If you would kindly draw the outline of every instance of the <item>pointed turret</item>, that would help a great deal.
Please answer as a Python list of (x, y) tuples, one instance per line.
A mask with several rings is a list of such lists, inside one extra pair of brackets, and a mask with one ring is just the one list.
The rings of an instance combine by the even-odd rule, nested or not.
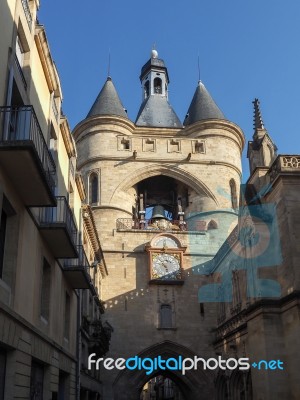
[(254, 126), (253, 141), (248, 141), (248, 148), (247, 157), (249, 158), (250, 170), (251, 174), (255, 169), (257, 167), (269, 167), (273, 161), (277, 154), (277, 148), (274, 142), (273, 142), (264, 125), (260, 108), (260, 102), (256, 97), (253, 103), (254, 107), (253, 128)]
[(88, 114), (87, 113), (87, 118), (92, 116), (101, 115), (114, 115), (123, 117), (128, 118), (125, 110), (122, 104), (118, 94), (112, 81), (111, 77), (108, 77), (104, 85), (95, 101)]
[(209, 119), (226, 119), (224, 115), (215, 102), (201, 81), (200, 80), (195, 92), (191, 103), (184, 121), (184, 125), (187, 126), (192, 124), (198, 121)]
[(140, 78), (142, 85), (142, 103), (135, 122), (137, 126), (162, 127), (183, 127), (177, 115), (168, 101), (168, 88), (169, 80), (167, 68), (165, 66), (164, 61), (158, 58), (158, 54), (156, 50), (152, 50), (150, 59), (142, 68)]

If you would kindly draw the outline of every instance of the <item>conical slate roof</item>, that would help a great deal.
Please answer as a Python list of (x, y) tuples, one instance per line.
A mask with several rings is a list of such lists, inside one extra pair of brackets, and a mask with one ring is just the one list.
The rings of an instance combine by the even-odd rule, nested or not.
[(218, 107), (213, 99), (201, 81), (200, 81), (197, 87), (195, 92), (187, 114), (184, 123), (185, 126), (190, 125), (198, 121), (208, 119), (226, 119), (223, 113)]
[(141, 105), (140, 109), (137, 116), (135, 124), (138, 126), (161, 127), (183, 127), (178, 117), (169, 103), (166, 97), (158, 95), (150, 95)]
[(109, 76), (95, 101), (88, 114), (87, 113), (87, 118), (92, 116), (99, 115), (115, 115), (124, 117), (128, 118), (117, 92), (111, 78)]

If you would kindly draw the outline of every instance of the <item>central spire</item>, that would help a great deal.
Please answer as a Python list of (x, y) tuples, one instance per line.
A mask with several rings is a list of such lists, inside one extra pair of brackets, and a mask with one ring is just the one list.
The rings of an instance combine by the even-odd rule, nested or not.
[(163, 60), (159, 59), (157, 50), (152, 49), (151, 53), (151, 57), (147, 63), (142, 67), (140, 78), (142, 84), (143, 92), (143, 100), (147, 99), (151, 95), (159, 95), (164, 96), (168, 98), (168, 88), (169, 80), (168, 73)]
[(158, 58), (158, 52), (154, 48), (151, 52), (151, 57), (146, 64), (142, 68), (140, 78), (142, 86), (142, 103), (136, 121), (136, 126), (167, 127), (182, 127), (181, 123), (168, 101), (168, 90), (169, 78), (167, 69), (163, 60)]

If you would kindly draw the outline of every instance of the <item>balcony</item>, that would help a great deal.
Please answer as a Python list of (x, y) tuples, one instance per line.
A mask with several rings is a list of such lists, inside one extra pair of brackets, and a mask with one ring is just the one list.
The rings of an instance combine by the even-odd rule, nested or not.
[(73, 214), (65, 197), (61, 196), (56, 197), (57, 207), (45, 207), (37, 209), (31, 209), (31, 213), (39, 229), (42, 236), (55, 258), (77, 258), (78, 256), (76, 242), (77, 244), (77, 228), (74, 219)]
[(26, 206), (48, 206), (55, 205), (54, 186), (54, 179), (56, 171), (55, 164), (49, 151), (41, 130), (40, 126), (32, 106), (24, 106), (20, 107), (0, 107), (0, 163), (9, 179), (16, 189)]
[(84, 250), (82, 245), (77, 246), (78, 258), (74, 259), (65, 259), (63, 263), (63, 268), (64, 274), (71, 287), (74, 289), (89, 289), (93, 284), (90, 276), (88, 272), (90, 265), (88, 261)]
[(268, 173), (271, 184), (272, 183), (281, 175), (282, 176), (299, 177), (300, 171), (300, 156), (298, 155), (279, 155), (275, 160), (272, 165)]
[(162, 219), (161, 220), (143, 219), (119, 218), (117, 220), (116, 227), (118, 231), (138, 230), (157, 231), (186, 231), (187, 229), (186, 222), (181, 220), (172, 220)]

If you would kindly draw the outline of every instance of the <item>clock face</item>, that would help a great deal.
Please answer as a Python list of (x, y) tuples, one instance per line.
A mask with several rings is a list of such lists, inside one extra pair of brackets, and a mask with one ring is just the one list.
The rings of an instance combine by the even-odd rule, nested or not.
[(181, 278), (180, 255), (178, 254), (154, 253), (152, 255), (152, 279), (167, 280), (180, 280)]

